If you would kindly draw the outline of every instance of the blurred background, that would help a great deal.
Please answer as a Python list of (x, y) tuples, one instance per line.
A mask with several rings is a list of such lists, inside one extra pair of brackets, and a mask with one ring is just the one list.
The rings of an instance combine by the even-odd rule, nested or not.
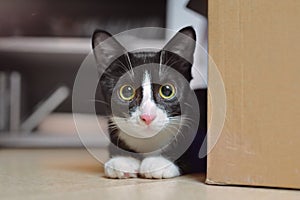
[[(82, 146), (77, 134), (72, 115), (72, 102), (71, 97), (73, 84), (78, 70), (83, 60), (91, 50), (90, 38), (95, 29), (102, 29), (114, 34), (134, 28), (145, 27), (159, 27), (177, 30), (183, 27), (192, 25), (197, 33), (197, 40), (203, 47), (207, 49), (207, 0), (154, 0), (148, 1), (128, 0), (6, 0), (0, 0), (0, 147), (78, 147)], [(90, 122), (90, 115), (83, 105), (80, 111), (86, 127), (87, 141), (90, 146), (100, 147), (106, 145), (105, 140), (99, 139), (98, 128)], [(192, 87), (199, 90), (206, 89), (207, 60), (205, 55), (200, 58), (195, 58), (194, 68), (198, 68), (204, 77), (194, 77)], [(143, 33), (140, 39), (149, 42), (161, 43), (164, 39), (166, 34), (154, 35)], [(96, 107), (100, 125), (105, 127), (104, 109), (100, 105)], [(101, 94), (97, 94), (95, 99), (101, 99)], [(203, 115), (206, 115), (206, 110), (203, 110)]]

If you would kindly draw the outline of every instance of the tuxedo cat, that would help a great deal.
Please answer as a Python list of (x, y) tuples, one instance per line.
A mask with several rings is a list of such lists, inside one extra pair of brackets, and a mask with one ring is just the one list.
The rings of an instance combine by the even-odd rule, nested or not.
[(111, 158), (105, 164), (104, 168), (106, 176), (110, 178), (131, 178), (135, 177), (152, 178), (172, 178), (183, 174), (195, 172), (205, 169), (205, 159), (198, 159), (198, 153), (205, 133), (197, 131), (199, 123), (198, 110), (192, 103), (194, 92), (188, 85), (192, 78), (191, 70), (196, 37), (193, 27), (182, 28), (160, 51), (150, 51), (128, 52), (111, 34), (97, 29), (92, 36), (92, 46), (99, 71), (105, 72), (100, 76), (99, 85), (107, 105), (109, 134), (111, 142), (109, 149)]

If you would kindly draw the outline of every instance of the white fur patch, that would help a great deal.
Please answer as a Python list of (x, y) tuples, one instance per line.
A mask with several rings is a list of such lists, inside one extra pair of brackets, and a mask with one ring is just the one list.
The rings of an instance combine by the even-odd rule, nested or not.
[(142, 87), (143, 89), (143, 102), (151, 100), (150, 101), (152, 100), (152, 92), (151, 83), (151, 79), (150, 75), (148, 71), (145, 71), (143, 79)]
[(165, 158), (161, 156), (157, 156), (159, 157), (149, 157), (144, 159), (141, 164), (140, 169), (140, 174), (142, 177), (152, 179), (152, 178), (157, 179), (168, 178), (172, 178), (180, 175), (180, 172), (178, 167), (173, 163)]
[(104, 168), (105, 173), (106, 177), (111, 178), (117, 178), (121, 179), (128, 178), (133, 178), (137, 177), (139, 170), (140, 165), (140, 161), (134, 158), (130, 157), (126, 157), (118, 156), (120, 157), (115, 157), (110, 159), (110, 160), (105, 163)]
[(143, 95), (142, 100), (139, 111), (140, 111), (140, 114), (142, 114), (146, 113), (148, 115), (152, 115), (157, 116), (158, 109), (153, 99), (152, 90), (151, 79), (150, 75), (148, 71), (145, 71), (143, 79), (142, 87), (143, 91)]

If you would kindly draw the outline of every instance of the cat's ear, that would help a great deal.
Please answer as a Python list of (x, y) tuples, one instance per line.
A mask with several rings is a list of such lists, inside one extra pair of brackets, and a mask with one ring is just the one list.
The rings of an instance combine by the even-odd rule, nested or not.
[(193, 57), (195, 49), (196, 34), (194, 29), (190, 26), (183, 28), (177, 33), (175, 35), (165, 46), (163, 49), (163, 50), (167, 51), (172, 52), (184, 58), (191, 63), (193, 62)]
[(187, 27), (182, 29), (177, 33), (175, 35), (165, 46), (160, 53), (161, 58), (160, 56), (161, 63), (162, 63), (175, 69), (179, 72), (189, 81), (192, 79), (191, 69), (192, 67), (195, 48), (195, 44), (196, 36), (194, 29), (191, 27)]
[(126, 51), (124, 47), (109, 33), (105, 31), (101, 30), (96, 30), (93, 34), (92, 39), (92, 43), (93, 51), (97, 64), (100, 69), (98, 70), (104, 70), (117, 58), (125, 53)]

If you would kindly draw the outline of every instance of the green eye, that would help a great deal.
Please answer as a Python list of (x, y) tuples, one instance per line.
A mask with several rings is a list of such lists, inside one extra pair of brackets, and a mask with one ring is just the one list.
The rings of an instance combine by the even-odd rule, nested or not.
[(119, 94), (121, 98), (122, 99), (126, 101), (129, 101), (133, 99), (135, 95), (135, 90), (132, 86), (128, 85), (123, 85), (120, 89)]
[(165, 84), (161, 86), (159, 90), (159, 93), (162, 98), (166, 99), (170, 99), (175, 96), (176, 90), (175, 92), (175, 87), (171, 84)]

